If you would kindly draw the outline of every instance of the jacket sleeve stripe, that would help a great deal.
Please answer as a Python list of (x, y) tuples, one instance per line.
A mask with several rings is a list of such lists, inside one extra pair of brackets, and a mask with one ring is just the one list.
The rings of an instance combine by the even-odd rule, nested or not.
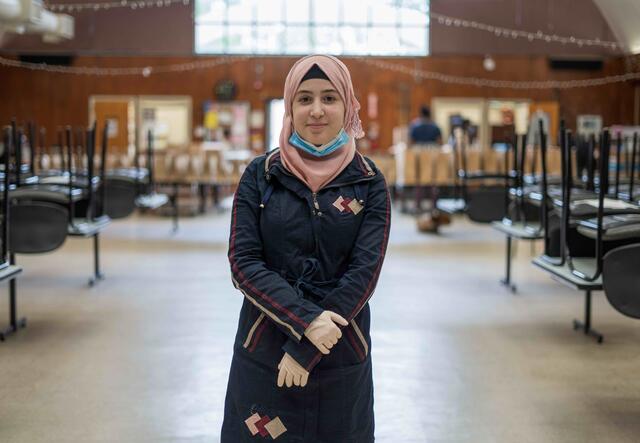
[(276, 315), (269, 311), (243, 290), (235, 279), (236, 278), (232, 278), (235, 287), (241, 291), (246, 298), (260, 310), (266, 314), (270, 318), (275, 322), (285, 327), (299, 340), (303, 337), (298, 333), (295, 330), (292, 326), (286, 323), (279, 319)]
[(258, 329), (254, 340), (252, 344), (248, 350), (250, 351), (248, 352), (253, 352), (256, 348), (260, 340), (260, 338), (267, 325), (267, 322), (263, 322)]
[(361, 343), (365, 353), (365, 357), (368, 353), (368, 344), (363, 334), (355, 321), (356, 320), (351, 320), (350, 323), (354, 330)]
[(350, 329), (347, 329), (346, 332), (347, 337), (351, 344), (354, 350), (358, 355), (358, 357), (361, 361), (365, 359), (365, 355), (360, 347), (357, 342), (357, 341), (354, 336)]
[[(238, 283), (239, 286), (244, 287), (249, 290), (254, 294), (258, 296), (271, 305), (285, 314), (285, 315), (305, 329), (309, 326), (307, 322), (304, 321), (288, 310), (279, 304), (266, 294), (259, 290), (249, 283), (248, 279), (244, 275), (237, 264), (235, 254), (236, 229), (237, 219), (237, 204), (236, 206), (237, 193), (234, 199), (234, 205), (232, 230), (230, 252), (230, 256), (232, 267), (232, 272), (238, 275), (239, 279), (242, 283)], [(300, 336), (296, 332), (295, 336)]]
[(305, 369), (308, 371), (312, 371), (310, 370), (319, 362), (322, 357), (322, 353), (318, 352), (315, 356), (309, 363), (306, 367)]
[(257, 319), (252, 326), (249, 331), (246, 338), (245, 342), (244, 342), (242, 347), (247, 348), (251, 342), (251, 340), (256, 329), (260, 323), (261, 323), (265, 316), (264, 312), (261, 312)]
[[(348, 317), (347, 320), (352, 320), (359, 312), (373, 294), (373, 288), (378, 279), (385, 256), (389, 233), (390, 215), (390, 198), (388, 190), (386, 192), (386, 215), (383, 241), (381, 242), (378, 263), (366, 289), (362, 297), (354, 309)], [(386, 180), (385, 182), (385, 189), (386, 187)]]

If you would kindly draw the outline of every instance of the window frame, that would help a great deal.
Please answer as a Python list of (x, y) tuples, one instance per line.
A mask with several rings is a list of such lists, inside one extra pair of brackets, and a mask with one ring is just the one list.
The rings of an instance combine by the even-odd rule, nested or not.
[[(414, 23), (406, 26), (402, 24), (402, 11), (411, 10), (411, 4), (415, 4), (417, 0), (387, 0), (387, 5), (395, 9), (396, 17), (394, 23), (373, 23), (368, 9), (366, 22), (349, 22), (344, 20), (344, 9), (339, 1), (338, 19), (336, 23), (322, 23), (314, 20), (314, 6), (323, 0), (307, 0), (309, 22), (287, 22), (286, 12), (288, 0), (280, 0), (282, 9), (279, 22), (257, 22), (257, 2), (267, 0), (239, 0), (251, 3), (252, 15), (249, 20), (241, 21), (229, 20), (228, 15), (231, 0), (217, 0), (224, 3), (224, 18), (211, 21), (199, 20), (196, 12), (199, 6), (212, 0), (195, 0), (193, 8), (193, 53), (197, 56), (247, 55), (252, 56), (298, 56), (313, 53), (330, 53), (335, 55), (344, 56), (401, 57), (430, 56), (430, 0), (419, 0), (424, 3), (424, 10), (415, 10), (420, 14), (424, 14), (426, 20), (423, 26), (419, 26)], [(396, 35), (400, 50), (392, 51), (372, 50), (373, 45), (369, 44), (373, 29), (396, 29)], [(224, 47), (220, 50), (207, 50), (198, 43), (198, 30), (205, 26), (223, 26), (221, 37)], [(304, 46), (286, 43), (287, 25), (308, 29), (307, 50), (289, 50), (287, 46)], [(242, 45), (252, 49), (236, 51), (231, 47), (229, 30), (236, 26), (241, 27), (250, 27), (251, 43)], [(281, 37), (283, 41), (273, 50), (258, 47), (260, 31), (270, 26), (274, 29), (281, 28)], [(315, 37), (319, 30), (336, 27), (336, 39), (339, 45), (334, 47), (316, 47)], [(424, 37), (424, 48), (407, 46), (402, 46), (402, 37), (409, 28)], [(348, 51), (350, 43), (344, 44), (343, 35), (345, 31), (362, 35), (364, 29), (364, 37), (358, 44), (359, 49)], [(371, 3), (368, 8), (376, 5)]]

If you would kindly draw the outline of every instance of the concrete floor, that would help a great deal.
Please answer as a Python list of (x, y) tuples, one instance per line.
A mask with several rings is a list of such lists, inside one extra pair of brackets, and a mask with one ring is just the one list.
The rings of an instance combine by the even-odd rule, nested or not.
[[(600, 292), (594, 299), (594, 326), (606, 336), (603, 346), (571, 330), (571, 319), (582, 316), (583, 298), (576, 292), (556, 283), (529, 263), (533, 253), (528, 243), (519, 244), (514, 273), (521, 292), (512, 296), (497, 283), (503, 272), (504, 239), (488, 227), (457, 220), (438, 237), (416, 233), (413, 218), (395, 212), (387, 259), (371, 306), (377, 433), (377, 441), (387, 443), (434, 442), (640, 442), (640, 323), (613, 312)], [(183, 220), (178, 235), (170, 235), (170, 219), (135, 217), (114, 223), (103, 236), (103, 265), (107, 279), (91, 290), (85, 284), (92, 267), (91, 241), (71, 239), (56, 253), (18, 257), (25, 270), (19, 281), (19, 311), (28, 317), (29, 326), (0, 345), (0, 442), (218, 442), (227, 377), (241, 296), (231, 284), (226, 256), (229, 212)], [(0, 321), (7, 321), (5, 295), (0, 306)]]

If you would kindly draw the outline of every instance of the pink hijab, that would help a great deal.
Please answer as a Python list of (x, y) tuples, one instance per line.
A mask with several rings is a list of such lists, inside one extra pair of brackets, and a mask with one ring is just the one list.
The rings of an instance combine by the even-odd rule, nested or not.
[[(279, 141), (282, 161), (286, 169), (292, 173), (307, 185), (312, 192), (316, 192), (337, 177), (352, 160), (356, 152), (355, 139), (364, 136), (358, 113), (360, 105), (355, 96), (349, 71), (345, 65), (335, 57), (327, 55), (310, 55), (300, 59), (293, 65), (286, 78), (284, 89), (285, 112)], [(327, 76), (340, 95), (345, 107), (344, 129), (349, 136), (349, 140), (345, 145), (334, 152), (324, 157), (315, 157), (302, 152), (288, 143), (293, 130), (292, 107), (294, 97), (303, 77), (315, 63)]]

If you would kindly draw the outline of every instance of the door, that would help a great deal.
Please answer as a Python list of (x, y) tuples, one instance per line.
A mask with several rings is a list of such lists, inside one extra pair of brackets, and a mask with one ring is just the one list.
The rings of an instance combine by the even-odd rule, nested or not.
[(104, 125), (109, 122), (108, 137), (108, 153), (120, 155), (128, 153), (129, 139), (129, 133), (128, 129), (130, 105), (128, 100), (106, 100), (100, 99), (93, 102), (93, 114), (97, 123), (96, 146), (99, 150), (102, 143), (102, 137)]

